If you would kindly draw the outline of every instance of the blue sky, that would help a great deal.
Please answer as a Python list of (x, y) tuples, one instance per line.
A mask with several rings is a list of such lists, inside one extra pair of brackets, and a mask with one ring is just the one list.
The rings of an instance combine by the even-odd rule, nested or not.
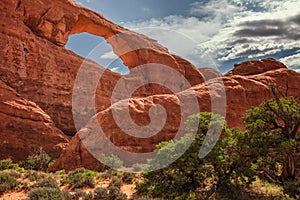
[[(76, 0), (76, 2), (84, 6), (101, 13), (108, 19), (115, 23), (155, 39), (168, 48), (171, 52), (179, 55), (187, 59), (198, 67), (210, 67), (215, 68), (224, 73), (232, 68), (233, 64), (248, 60), (272, 57), (279, 60), (292, 69), (300, 72), (300, 0), (294, 0), (205, 0), (203, 1), (191, 0)], [(70, 37), (67, 47), (78, 54), (86, 57), (103, 39), (86, 34), (74, 35)], [(122, 73), (127, 73), (127, 69), (123, 66), (121, 60), (116, 60), (108, 67), (116, 71)], [(103, 59), (107, 58), (109, 53), (107, 51)]]

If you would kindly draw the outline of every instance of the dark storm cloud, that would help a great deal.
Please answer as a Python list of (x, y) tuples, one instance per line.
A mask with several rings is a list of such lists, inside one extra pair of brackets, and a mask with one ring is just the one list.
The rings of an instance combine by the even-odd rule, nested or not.
[(241, 24), (240, 25), (241, 29), (237, 30), (234, 34), (234, 36), (241, 37), (268, 37), (277, 36), (283, 38), (294, 40), (299, 40), (300, 38), (300, 14), (286, 20), (260, 20), (248, 21)]
[(274, 50), (274, 48), (267, 48), (262, 50), (258, 49), (248, 49), (244, 51), (237, 54), (236, 53), (236, 57), (247, 57), (251, 55), (262, 54), (263, 54), (271, 50)]
[(241, 38), (243, 39), (238, 39), (232, 42), (229, 42), (230, 47), (231, 46), (234, 46), (238, 44), (248, 44), (253, 42), (255, 40), (251, 40), (246, 38)]
[(300, 14), (299, 14), (296, 16), (291, 18), (291, 22), (295, 23), (299, 25), (300, 25)]

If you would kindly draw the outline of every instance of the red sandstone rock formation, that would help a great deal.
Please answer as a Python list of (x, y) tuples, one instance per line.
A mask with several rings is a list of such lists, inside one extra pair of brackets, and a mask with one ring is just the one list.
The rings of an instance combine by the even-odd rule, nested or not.
[[(211, 98), (216, 99), (216, 108), (223, 109), (220, 83), (214, 78), (218, 73), (208, 69), (198, 70), (189, 62), (177, 56), (169, 54), (168, 50), (155, 41), (144, 36), (125, 29), (112, 23), (99, 14), (78, 5), (68, 0), (45, 0), (33, 2), (28, 0), (2, 0), (0, 4), (0, 84), (1, 88), (0, 101), (0, 140), (0, 158), (12, 157), (16, 160), (24, 159), (31, 153), (34, 148), (41, 146), (54, 157), (58, 157), (68, 140), (63, 134), (72, 136), (77, 132), (73, 123), (72, 106), (72, 94), (76, 76), (84, 59), (65, 49), (65, 45), (70, 35), (83, 32), (87, 32), (105, 38), (113, 48), (115, 54), (119, 56), (128, 67), (132, 70), (141, 65), (149, 63), (157, 63), (168, 66), (182, 74), (190, 84), (191, 88), (184, 88), (176, 93), (185, 96), (195, 93), (198, 100), (201, 111), (211, 111)], [(86, 76), (87, 80), (96, 73), (104, 72), (97, 86), (95, 105), (97, 110), (94, 119), (98, 120), (108, 138), (116, 145), (127, 151), (136, 152), (150, 152), (158, 142), (172, 139), (176, 133), (180, 122), (180, 103), (175, 95), (169, 89), (153, 84), (147, 85), (138, 89), (133, 95), (128, 105), (123, 100), (111, 105), (111, 96), (115, 85), (121, 76), (99, 66), (91, 61), (84, 62), (90, 69)], [(289, 85), (288, 95), (299, 95), (300, 75), (287, 69), (283, 64), (271, 59), (266, 59), (261, 61), (251, 61), (236, 65), (233, 70), (221, 78), (224, 83), (227, 99), (226, 107), (227, 111), (226, 118), (229, 127), (242, 127), (241, 120), (246, 110), (253, 106), (259, 105), (263, 100), (272, 98), (269, 84), (277, 85), (280, 90), (285, 90), (286, 85)], [(116, 124), (112, 115), (112, 106), (117, 107), (120, 112), (129, 106), (132, 120), (140, 125), (146, 125), (150, 122), (148, 111), (155, 104), (160, 104), (165, 108), (168, 116), (166, 125), (155, 136), (145, 139), (140, 139), (127, 135)], [(69, 170), (79, 167), (85, 167), (93, 169), (99, 169), (99, 164), (82, 143), (93, 139), (92, 126), (86, 119), (79, 125), (82, 135), (75, 135), (56, 163), (52, 166), (52, 170), (63, 169)], [(146, 71), (143, 75), (135, 77), (135, 80), (162, 78), (169, 83), (177, 84), (177, 80), (164, 77), (159, 73), (150, 73)], [(132, 80), (124, 78), (123, 93), (118, 94), (119, 99), (125, 98), (126, 91), (130, 86)], [(89, 118), (93, 117), (93, 112), (86, 110), (75, 110)], [(89, 88), (93, 84), (88, 81), (83, 87)], [(200, 76), (199, 71), (205, 75), (207, 82)], [(79, 104), (84, 96), (77, 96)], [(215, 89), (209, 93), (208, 85)], [(105, 149), (107, 144), (102, 143), (100, 147)], [(186, 112), (198, 111), (187, 108)], [(86, 92), (86, 96), (93, 95)], [(127, 119), (122, 123), (128, 123)]]
[[(265, 59), (260, 61), (251, 61), (239, 64), (237, 69), (243, 73), (240, 75), (236, 68), (231, 71), (226, 75), (222, 77), (227, 95), (227, 106), (226, 119), (228, 127), (238, 127), (243, 128), (242, 119), (246, 111), (253, 106), (257, 106), (263, 101), (267, 99), (274, 98), (270, 88), (271, 85), (277, 87), (279, 91), (285, 92), (288, 85), (288, 96), (294, 96), (299, 95), (300, 75), (293, 71), (287, 69), (283, 64), (272, 59)], [(97, 114), (98, 121), (106, 135), (114, 144), (130, 152), (151, 152), (159, 142), (172, 139), (178, 130), (178, 125), (180, 121), (180, 104), (174, 95), (157, 95), (152, 97), (133, 99), (130, 101), (129, 106), (133, 114), (131, 115), (134, 120), (139, 122), (140, 126), (149, 123), (148, 113), (149, 107), (153, 106), (155, 103), (162, 104), (168, 113), (168, 118), (165, 126), (156, 136), (145, 139), (138, 139), (128, 135), (115, 124), (115, 120), (112, 115), (110, 108)], [(59, 160), (52, 166), (52, 170), (57, 170), (62, 168), (69, 170), (79, 167), (86, 167), (92, 169), (99, 169), (99, 165), (96, 159), (84, 149), (84, 151), (78, 151), (78, 147), (95, 136), (93, 130), (95, 130), (93, 127), (88, 125), (83, 134), (78, 135), (70, 142), (70, 146), (63, 152)], [(185, 92), (189, 93), (193, 90), (197, 97), (201, 111), (211, 111), (211, 98), (219, 99), (220, 90), (218, 92), (219, 82), (211, 78), (208, 82), (194, 86)], [(209, 93), (206, 84), (213, 84), (216, 88), (213, 93)], [(76, 160), (70, 155), (78, 155), (81, 154), (85, 161)], [(110, 148), (102, 143), (99, 148), (104, 151)], [(125, 102), (117, 102), (118, 105), (121, 109), (128, 105), (121, 105)], [(207, 74), (211, 74), (210, 70), (202, 70)], [(250, 67), (258, 68), (258, 73)], [(67, 164), (72, 162), (74, 164)]]
[(14, 159), (16, 161), (22, 160), (33, 154), (37, 150), (41, 147), (54, 158), (58, 157), (63, 149), (67, 146), (69, 140), (66, 135), (56, 127), (50, 117), (40, 108), (33, 102), (23, 98), (11, 88), (1, 81), (0, 82), (0, 117), (1, 121), (0, 126), (0, 158), (5, 158), (9, 157)]
[[(127, 30), (114, 24), (106, 19), (101, 15), (78, 5), (67, 0), (44, 0), (33, 3), (28, 0), (5, 0), (0, 2), (1, 16), (1, 21), (0, 46), (2, 47), (0, 53), (1, 59), (0, 64), (1, 80), (11, 86), (18, 92), (35, 102), (50, 115), (57, 126), (59, 128), (69, 135), (75, 134), (76, 130), (72, 121), (71, 103), (72, 89), (77, 72), (83, 61), (82, 58), (65, 49), (64, 45), (66, 44), (69, 35), (79, 33), (86, 32), (103, 37), (111, 44), (116, 54), (120, 56), (124, 63), (131, 69), (139, 65), (153, 62), (167, 65), (181, 72), (193, 86), (203, 81), (196, 68), (188, 62), (176, 56), (169, 54), (167, 50), (155, 41), (144, 36)], [(107, 70), (99, 84), (97, 93), (98, 101), (102, 104), (96, 105), (98, 111), (106, 109), (110, 104), (110, 94), (115, 83), (121, 76)], [(153, 94), (146, 89), (141, 88), (140, 96), (146, 96)], [(157, 94), (159, 89), (164, 93), (169, 92), (159, 88), (153, 90)]]

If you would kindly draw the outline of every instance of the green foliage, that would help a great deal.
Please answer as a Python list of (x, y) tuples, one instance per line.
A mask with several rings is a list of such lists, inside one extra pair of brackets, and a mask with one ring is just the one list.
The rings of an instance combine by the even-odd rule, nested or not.
[(244, 145), (248, 150), (249, 157), (250, 157), (256, 171), (260, 174), (260, 178), (264, 179), (270, 182), (277, 183), (293, 182), (300, 175), (295, 173), (300, 170), (300, 134), (299, 130), (300, 124), (300, 104), (296, 102), (294, 98), (290, 97), (291, 98), (278, 98), (265, 101), (259, 107), (254, 107), (247, 111), (244, 120), (247, 131), (245, 135)]
[(62, 191), (56, 188), (52, 188), (42, 187), (43, 188), (38, 188), (34, 189), (28, 194), (30, 199), (31, 200), (46, 200), (44, 199), (51, 200), (64, 200), (62, 193)]
[(109, 185), (109, 187), (113, 186), (119, 188), (120, 188), (122, 184), (120, 180), (118, 178), (114, 177), (113, 177)]
[(0, 163), (0, 170), (12, 169), (16, 169), (18, 168), (18, 164), (12, 163), (14, 162), (10, 159), (12, 158), (7, 158), (9, 159), (1, 160)]
[(83, 198), (83, 200), (92, 200), (93, 198), (93, 193), (91, 192), (86, 192), (88, 193), (84, 193)]
[(70, 184), (71, 188), (75, 188), (90, 187), (92, 188), (95, 187), (94, 182), (95, 172), (88, 170), (87, 170), (83, 168), (79, 168), (81, 169), (77, 169), (69, 173), (67, 177), (67, 182)]
[(284, 188), (284, 193), (289, 195), (289, 196), (294, 198), (296, 199), (300, 199), (300, 177), (299, 179), (289, 183), (285, 185), (284, 184), (283, 190)]
[(28, 157), (25, 161), (20, 162), (19, 165), (25, 169), (29, 170), (33, 170), (42, 171), (46, 172), (50, 163), (51, 163), (51, 158), (41, 147), (40, 149), (36, 151), (33, 155)]
[(143, 164), (140, 164), (136, 163), (135, 165), (134, 163), (132, 167), (135, 172), (137, 172), (143, 170)]
[[(242, 138), (244, 133), (236, 129), (231, 131), (227, 130), (222, 117), (218, 115), (214, 115), (210, 113), (199, 113), (199, 114), (191, 116), (187, 122), (187, 132), (194, 131), (195, 126), (197, 132), (195, 139), (184, 154), (172, 164), (165, 168), (143, 174), (144, 180), (136, 186), (140, 193), (168, 199), (206, 199), (214, 193), (218, 194), (224, 198), (229, 195), (233, 198), (237, 198), (242, 189), (249, 186), (254, 179), (253, 176), (254, 175), (250, 165), (245, 161), (245, 157), (241, 153), (243, 150), (237, 145), (240, 138)], [(163, 165), (166, 160), (178, 157), (179, 150), (188, 146), (194, 135), (186, 134), (178, 141), (163, 142), (157, 146), (157, 156), (148, 162), (148, 169), (156, 168)], [(208, 130), (209, 124), (212, 128), (212, 134), (214, 134), (214, 130), (223, 129), (223, 135), (218, 142), (214, 149), (203, 159), (199, 159), (199, 151)]]
[(4, 172), (0, 172), (0, 195), (9, 190), (11, 190), (15, 188), (18, 184), (18, 183), (15, 177), (10, 174), (11, 173)]
[(107, 169), (111, 168), (115, 169), (119, 169), (123, 167), (123, 161), (117, 156), (113, 154), (108, 155), (104, 154), (101, 154), (100, 157), (101, 162), (104, 164), (105, 164)]
[(49, 177), (44, 179), (43, 179), (35, 184), (34, 187), (38, 188), (39, 187), (55, 188), (59, 189), (57, 188), (59, 188), (57, 183), (56, 180), (52, 179), (54, 178)]
[(96, 189), (95, 187), (94, 194), (94, 199), (96, 200), (100, 199), (99, 200), (101, 199), (102, 200), (109, 200), (108, 190), (105, 188), (101, 188), (97, 187)]
[(122, 177), (122, 181), (125, 183), (129, 183), (129, 184), (133, 183), (134, 175), (135, 174), (129, 173), (124, 173)]
[(155, 199), (147, 195), (148, 196), (142, 196), (137, 198), (137, 200), (155, 200)]
[(75, 190), (74, 199), (77, 200), (81, 197), (83, 197), (84, 193), (85, 194), (83, 190), (76, 188)]
[(127, 199), (127, 195), (121, 192), (119, 188), (114, 186), (110, 186), (112, 187), (109, 187), (109, 199), (112, 200), (125, 200)]
[(62, 199), (65, 200), (72, 200), (73, 199), (71, 193), (70, 195), (69, 191), (65, 190), (60, 191), (62, 192)]
[(39, 175), (36, 171), (26, 171), (25, 174), (25, 178), (27, 178), (31, 181), (36, 181), (40, 179), (42, 177), (40, 176)]

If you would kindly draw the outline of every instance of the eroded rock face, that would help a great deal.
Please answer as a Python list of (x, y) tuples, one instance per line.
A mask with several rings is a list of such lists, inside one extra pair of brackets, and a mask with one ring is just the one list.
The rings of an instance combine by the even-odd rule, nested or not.
[[(197, 69), (190, 63), (176, 56), (169, 54), (167, 49), (163, 47), (155, 41), (144, 36), (127, 30), (108, 21), (101, 15), (78, 5), (69, 0), (44, 0), (33, 3), (28, 0), (5, 0), (0, 2), (1, 15), (0, 30), (0, 44), (1, 48), (0, 53), (1, 58), (0, 65), (1, 80), (8, 84), (21, 94), (37, 103), (43, 109), (49, 114), (59, 129), (68, 135), (74, 135), (76, 131), (72, 118), (71, 100), (73, 87), (77, 72), (83, 62), (82, 58), (69, 51), (64, 48), (69, 35), (83, 32), (87, 32), (99, 36), (104, 37), (112, 46), (114, 51), (130, 69), (143, 64), (154, 62), (169, 66), (182, 73), (193, 86), (204, 81), (198, 73)], [(120, 75), (107, 70), (99, 83), (97, 94), (97, 111), (103, 110), (110, 106), (110, 100), (111, 92)], [(163, 88), (155, 86), (150, 86), (150, 89), (145, 87), (140, 89), (135, 95), (140, 96), (148, 96), (160, 93), (160, 94), (169, 93), (169, 91)]]
[(229, 72), (228, 75), (250, 75), (261, 74), (265, 72), (278, 69), (283, 69), (287, 67), (282, 63), (279, 62), (272, 58), (268, 58), (266, 59), (250, 61), (247, 61), (240, 64), (236, 64), (234, 65), (234, 69)]
[[(260, 70), (256, 73), (251, 69), (249, 69), (249, 62), (239, 64), (239, 70), (244, 71), (252, 71), (254, 75), (238, 75), (234, 69), (225, 76), (221, 77), (225, 88), (227, 101), (225, 105), (227, 110), (226, 115), (227, 126), (231, 128), (236, 127), (243, 128), (242, 119), (246, 111), (253, 106), (257, 106), (265, 100), (270, 99), (274, 97), (270, 87), (271, 85), (277, 88), (279, 92), (285, 93), (287, 85), (288, 87), (287, 96), (298, 96), (300, 93), (299, 89), (300, 81), (300, 74), (287, 69), (282, 63), (269, 59), (261, 61), (251, 61), (251, 63), (258, 63), (260, 66), (250, 65)], [(129, 152), (148, 152), (152, 151), (157, 143), (172, 139), (177, 133), (180, 121), (180, 103), (175, 95), (155, 95), (155, 96), (144, 98), (134, 98), (130, 100), (129, 104), (132, 120), (143, 127), (149, 123), (149, 108), (155, 104), (161, 104), (167, 111), (168, 116), (167, 122), (161, 131), (153, 137), (145, 139), (138, 139), (126, 134), (126, 129), (121, 130), (115, 123), (116, 118), (113, 117), (112, 112), (113, 106), (124, 111), (125, 107), (124, 102), (119, 102), (108, 109), (99, 113), (95, 116), (98, 120), (97, 122), (102, 128), (107, 137), (115, 145)], [(52, 170), (57, 170), (64, 168), (67, 170), (71, 170), (79, 166), (94, 169), (98, 169), (98, 163), (97, 159), (87, 152), (87, 149), (83, 152), (76, 151), (75, 147), (81, 146), (83, 144), (92, 144), (95, 139), (95, 129), (92, 125), (88, 125), (83, 132), (79, 132), (76, 137), (77, 139), (72, 141), (69, 148), (65, 150), (59, 160), (53, 165)], [(211, 100), (218, 102), (222, 102), (222, 94), (220, 82), (216, 78), (212, 78), (213, 70), (201, 69), (202, 73), (208, 75), (206, 84), (200, 84), (195, 86), (188, 90), (181, 92), (188, 94), (194, 92), (198, 100), (200, 111), (211, 111)], [(71, 155), (76, 155), (81, 154), (90, 161), (81, 163), (79, 159), (74, 162), (80, 164), (76, 166), (66, 164), (71, 162)], [(88, 149), (96, 152), (95, 148), (103, 152), (111, 148), (105, 143), (100, 142), (95, 145)], [(217, 110), (222, 110), (221, 104), (216, 103)], [(209, 92), (207, 85), (212, 85), (213, 91)], [(123, 123), (131, 124), (127, 118)], [(260, 63), (266, 64), (265, 69)], [(130, 131), (130, 125), (127, 126)], [(274, 66), (272, 70), (270, 66)], [(129, 160), (134, 158), (128, 158)]]
[(1, 81), (0, 82), (0, 117), (1, 121), (0, 126), (0, 159), (9, 157), (16, 161), (19, 161), (31, 155), (41, 147), (53, 158), (58, 158), (61, 152), (68, 144), (69, 140), (62, 131), (55, 127), (54, 123), (48, 115), (33, 102), (23, 98), (11, 88)]

